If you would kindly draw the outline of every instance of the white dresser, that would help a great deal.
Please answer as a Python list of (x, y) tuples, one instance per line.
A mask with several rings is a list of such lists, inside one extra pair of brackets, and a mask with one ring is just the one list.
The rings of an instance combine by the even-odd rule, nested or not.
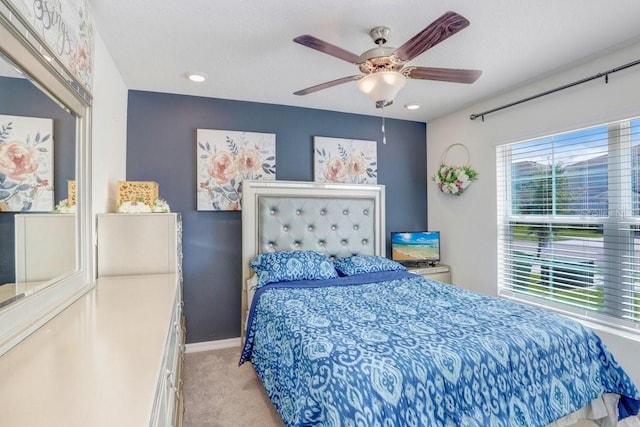
[(2, 406), (0, 413), (0, 426), (57, 427), (169, 426), (180, 425), (182, 412), (180, 374), (184, 335), (180, 319), (182, 307), (179, 280), (176, 274), (107, 277), (98, 279), (97, 286), (0, 358), (0, 399)]
[(53, 426), (76, 427), (149, 426), (166, 427), (183, 425), (182, 374), (185, 334), (182, 308), (181, 223), (179, 214), (152, 214), (107, 214), (98, 216), (98, 278), (95, 287), (0, 358), (0, 426), (49, 427)]
[(0, 426), (50, 427), (54, 426), (75, 427), (150, 426), (165, 427), (182, 425), (183, 409), (181, 373), (183, 362), (185, 333), (182, 309), (181, 223), (179, 214), (107, 214), (98, 216), (98, 278), (95, 287), (0, 358)]

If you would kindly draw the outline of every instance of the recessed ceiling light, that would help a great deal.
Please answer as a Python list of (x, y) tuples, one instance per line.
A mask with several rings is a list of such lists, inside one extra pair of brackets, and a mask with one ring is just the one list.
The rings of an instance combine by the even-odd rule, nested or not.
[(206, 79), (206, 75), (205, 75), (201, 73), (188, 73), (187, 75), (188, 79), (194, 82), (204, 82)]
[(416, 110), (420, 108), (420, 104), (416, 103), (408, 103), (410, 104), (405, 104), (404, 107), (409, 110)]

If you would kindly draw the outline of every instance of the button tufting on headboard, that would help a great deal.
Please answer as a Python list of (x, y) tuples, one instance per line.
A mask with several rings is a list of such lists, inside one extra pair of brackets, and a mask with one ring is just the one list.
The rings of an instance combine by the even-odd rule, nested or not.
[(267, 196), (258, 199), (259, 211), (263, 213), (259, 218), (258, 240), (260, 251), (289, 250), (314, 250), (332, 254), (337, 257), (349, 256), (353, 253), (368, 255), (374, 254), (376, 250), (369, 242), (375, 241), (375, 223), (374, 219), (375, 205), (373, 199), (359, 198), (351, 198), (345, 199), (335, 198)]

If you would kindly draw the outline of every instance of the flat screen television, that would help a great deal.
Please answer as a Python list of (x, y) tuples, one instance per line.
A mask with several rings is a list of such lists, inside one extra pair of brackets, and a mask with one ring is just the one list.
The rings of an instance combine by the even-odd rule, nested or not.
[(436, 265), (440, 260), (440, 231), (422, 231), (420, 232), (391, 232), (392, 259), (400, 263), (407, 265)]

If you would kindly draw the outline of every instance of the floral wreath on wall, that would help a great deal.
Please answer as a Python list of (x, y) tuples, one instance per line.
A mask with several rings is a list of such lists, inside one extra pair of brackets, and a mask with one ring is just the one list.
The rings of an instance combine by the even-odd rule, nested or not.
[[(432, 180), (435, 181), (441, 192), (450, 195), (460, 196), (469, 186), (473, 181), (477, 180), (478, 174), (468, 163), (470, 156), (468, 148), (464, 145), (460, 143), (456, 143), (447, 147), (442, 154), (440, 161), (440, 165), (436, 174), (432, 176)], [(447, 165), (446, 160), (447, 156), (451, 148), (457, 146), (462, 147), (466, 151), (467, 161), (465, 165)]]

